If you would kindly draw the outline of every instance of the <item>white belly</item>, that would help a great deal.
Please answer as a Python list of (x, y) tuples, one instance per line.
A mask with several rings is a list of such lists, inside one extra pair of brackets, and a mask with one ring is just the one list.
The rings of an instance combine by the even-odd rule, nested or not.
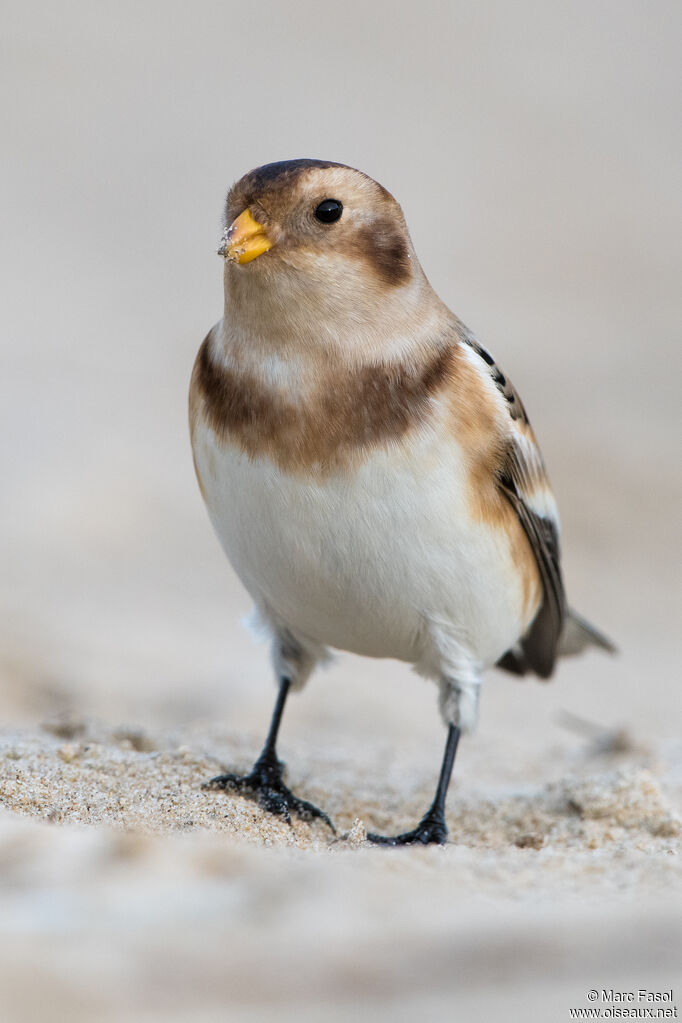
[(525, 627), (521, 586), (506, 537), (486, 524), (473, 520), (468, 506), (460, 451), (450, 438), (445, 444), (428, 431), (405, 448), (374, 452), (361, 467), (317, 480), (286, 475), (267, 459), (252, 460), (234, 447), (218, 443), (212, 431), (199, 424), (194, 436), (195, 461), (211, 520), (232, 565), (255, 601), (268, 605), (291, 630), (322, 644), (371, 656), (396, 658), (419, 664), (423, 659), (428, 622), (435, 621), (450, 629), (458, 642), (481, 666), (493, 663), (518, 639)]

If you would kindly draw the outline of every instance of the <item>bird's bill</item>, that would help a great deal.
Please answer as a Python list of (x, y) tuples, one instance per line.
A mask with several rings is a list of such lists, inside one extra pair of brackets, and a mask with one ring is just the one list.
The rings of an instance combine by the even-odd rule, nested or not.
[(248, 208), (236, 218), (224, 235), (218, 254), (233, 262), (240, 264), (246, 264), (271, 249), (274, 244), (267, 235), (265, 228), (252, 215)]

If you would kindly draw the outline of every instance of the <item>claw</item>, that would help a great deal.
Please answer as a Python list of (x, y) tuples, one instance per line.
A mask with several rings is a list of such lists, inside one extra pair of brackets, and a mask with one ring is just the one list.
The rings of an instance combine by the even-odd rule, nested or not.
[(334, 826), (327, 814), (311, 803), (296, 796), (282, 781), (282, 763), (276, 759), (258, 760), (250, 775), (241, 776), (230, 773), (217, 776), (202, 785), (203, 790), (222, 790), (236, 793), (256, 802), (267, 812), (283, 817), (286, 822), (291, 823), (291, 813), (300, 819), (308, 822), (318, 819), (322, 821), (336, 834)]
[(390, 846), (409, 845), (446, 844), (448, 831), (443, 814), (431, 808), (414, 830), (395, 836), (384, 836), (367, 832), (367, 840), (374, 844)]

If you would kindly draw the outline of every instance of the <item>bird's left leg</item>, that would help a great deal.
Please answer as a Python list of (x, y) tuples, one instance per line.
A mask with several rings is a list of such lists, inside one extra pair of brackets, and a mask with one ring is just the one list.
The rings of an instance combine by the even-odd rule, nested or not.
[(477, 666), (466, 650), (454, 637), (438, 633), (434, 630), (434, 650), (436, 650), (441, 692), (440, 705), (441, 713), (448, 729), (446, 745), (435, 797), (427, 812), (415, 829), (395, 836), (384, 836), (372, 833), (367, 834), (368, 840), (376, 844), (393, 846), (417, 844), (445, 844), (448, 834), (445, 818), (445, 801), (461, 733), (473, 730), (477, 721), (480, 686), (480, 674)]
[(303, 646), (285, 629), (279, 629), (275, 635), (273, 647), (274, 663), (279, 679), (279, 690), (268, 733), (263, 749), (249, 774), (243, 776), (231, 773), (221, 774), (203, 785), (204, 789), (220, 789), (239, 794), (256, 802), (266, 811), (283, 817), (289, 823), (293, 814), (306, 821), (320, 819), (335, 833), (334, 827), (328, 815), (313, 804), (296, 796), (283, 782), (284, 764), (277, 756), (276, 745), (285, 704), (292, 685), (297, 688), (305, 682), (317, 660), (316, 652)]
[(415, 829), (395, 836), (384, 836), (367, 832), (367, 840), (375, 844), (394, 846), (417, 844), (445, 844), (448, 834), (445, 818), (445, 801), (460, 735), (459, 727), (449, 724), (447, 740), (435, 797), (429, 809)]

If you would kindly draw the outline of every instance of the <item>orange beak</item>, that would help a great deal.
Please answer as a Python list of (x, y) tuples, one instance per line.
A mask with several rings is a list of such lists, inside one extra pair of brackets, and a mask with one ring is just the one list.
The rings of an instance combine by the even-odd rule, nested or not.
[(233, 262), (240, 264), (245, 264), (255, 259), (273, 247), (273, 243), (269, 238), (262, 224), (254, 219), (249, 209), (245, 209), (234, 221), (224, 235), (219, 249), (218, 254)]

